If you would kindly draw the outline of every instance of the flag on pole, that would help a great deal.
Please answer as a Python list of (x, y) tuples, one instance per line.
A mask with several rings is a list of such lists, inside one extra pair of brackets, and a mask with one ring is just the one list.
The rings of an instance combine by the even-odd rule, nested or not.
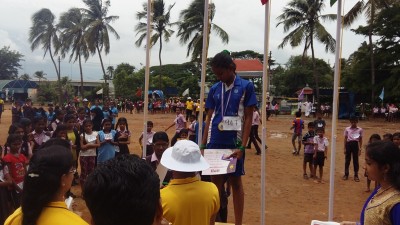
[(139, 89), (138, 87), (135, 95), (138, 97), (141, 97), (142, 95), (142, 88), (139, 87)]
[(264, 5), (268, 3), (268, 0), (261, 0), (262, 5)]
[(96, 92), (97, 95), (103, 94), (103, 88), (101, 89)]
[(298, 96), (298, 100), (301, 101), (304, 99), (304, 88), (303, 88)]
[(182, 96), (190, 95), (189, 94), (189, 88), (187, 88), (182, 94)]
[(383, 88), (380, 95), (379, 94), (379, 98), (383, 101), (384, 97), (384, 86)]
[(333, 6), (335, 4), (337, 0), (330, 0), (330, 5)]

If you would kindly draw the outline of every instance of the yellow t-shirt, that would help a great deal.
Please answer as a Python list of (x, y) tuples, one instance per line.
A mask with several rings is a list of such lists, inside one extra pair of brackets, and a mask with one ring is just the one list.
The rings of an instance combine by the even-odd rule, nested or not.
[(0, 108), (1, 112), (4, 112), (4, 100), (0, 98), (0, 106), (1, 110)]
[[(36, 223), (36, 224), (41, 225), (87, 225), (89, 224), (80, 217), (78, 215), (67, 209), (65, 202), (52, 202), (47, 205), (49, 206), (44, 207)], [(10, 216), (7, 219), (3, 225), (21, 225), (23, 216), (21, 206)]]
[(161, 189), (161, 198), (164, 218), (175, 225), (210, 225), (210, 218), (218, 212), (220, 205), (219, 193), (217, 188), (213, 183), (200, 181), (196, 176), (184, 179), (172, 179), (166, 188)]
[(186, 109), (191, 110), (193, 110), (193, 106), (194, 102), (192, 101), (186, 101)]

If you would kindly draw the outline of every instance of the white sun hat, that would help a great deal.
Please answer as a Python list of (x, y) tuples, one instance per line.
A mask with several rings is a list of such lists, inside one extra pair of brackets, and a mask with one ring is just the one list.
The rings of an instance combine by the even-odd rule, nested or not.
[(210, 166), (201, 154), (200, 150), (198, 145), (192, 141), (186, 140), (179, 140), (174, 146), (167, 149), (163, 154), (161, 160), (161, 164), (167, 168), (175, 171), (186, 172), (195, 172), (204, 170), (209, 168)]

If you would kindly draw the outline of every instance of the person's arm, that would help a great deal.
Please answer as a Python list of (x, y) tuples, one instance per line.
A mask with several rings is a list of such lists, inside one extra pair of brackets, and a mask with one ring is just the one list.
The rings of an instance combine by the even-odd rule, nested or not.
[(400, 223), (400, 203), (397, 203), (397, 204), (393, 206), (390, 212), (390, 220), (393, 225), (399, 225)]
[(141, 134), (141, 137), (140, 135), (138, 142), (139, 140), (139, 144), (142, 148), (143, 146), (142, 142), (143, 136), (143, 134)]
[(346, 130), (345, 129), (344, 136), (344, 154), (346, 154), (346, 146), (348, 135)]
[[(313, 157), (315, 160), (317, 156), (318, 147), (318, 144), (315, 144), (314, 146), (314, 150)], [(316, 140), (316, 137), (314, 137), (314, 143), (318, 143)]]
[(165, 132), (176, 124), (174, 123), (176, 122), (172, 123), (169, 127), (165, 129)]
[(363, 141), (362, 136), (360, 136), (359, 141), (359, 147), (358, 154), (360, 157), (362, 148), (362, 143)]

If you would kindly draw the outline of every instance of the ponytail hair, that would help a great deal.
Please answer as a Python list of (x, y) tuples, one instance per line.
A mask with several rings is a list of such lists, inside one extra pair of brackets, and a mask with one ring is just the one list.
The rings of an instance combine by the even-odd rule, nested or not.
[(22, 196), (22, 203), (21, 201), (23, 215), (22, 220), (22, 225), (36, 225), (38, 219), (44, 207), (52, 201), (60, 188), (61, 178), (64, 174), (68, 174), (73, 164), (72, 154), (69, 148), (59, 145), (54, 145), (38, 150), (32, 157), (29, 164), (29, 169), (24, 178), (24, 190)]
[(398, 190), (400, 191), (400, 151), (398, 147), (394, 143), (385, 141), (376, 141), (378, 142), (373, 142), (367, 146), (366, 151), (367, 156), (378, 164), (379, 169), (380, 168), (388, 164), (389, 169), (386, 175), (386, 179), (388, 179), (389, 183)]

